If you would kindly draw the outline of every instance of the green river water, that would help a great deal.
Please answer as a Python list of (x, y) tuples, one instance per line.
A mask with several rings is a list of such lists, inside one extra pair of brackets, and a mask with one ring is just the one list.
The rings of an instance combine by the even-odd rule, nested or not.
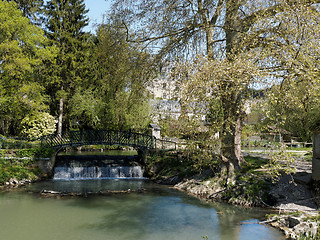
[[(61, 181), (44, 182), (33, 184), (15, 191), (5, 192), (0, 192), (0, 240), (7, 240), (176, 240), (199, 240), (203, 239), (222, 240), (280, 240), (284, 239), (283, 235), (277, 230), (255, 223), (266, 214), (265, 210), (242, 208), (219, 203), (206, 203), (175, 190), (142, 180), (101, 180)], [(99, 191), (129, 189), (142, 189), (146, 189), (141, 193), (116, 194), (105, 196), (101, 196), (50, 198), (41, 196), (39, 192), (43, 190), (49, 190), (75, 192), (95, 192)]]

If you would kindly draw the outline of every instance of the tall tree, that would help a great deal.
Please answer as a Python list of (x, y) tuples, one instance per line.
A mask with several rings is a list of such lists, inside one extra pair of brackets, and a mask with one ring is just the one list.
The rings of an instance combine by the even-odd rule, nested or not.
[(274, 73), (279, 81), (279, 84), (275, 86), (268, 92), (267, 107), (265, 107), (267, 117), (265, 119), (268, 124), (276, 125), (289, 131), (299, 138), (303, 141), (311, 141), (312, 132), (319, 121), (320, 82), (319, 81), (320, 70), (319, 66), (320, 62), (320, 12), (316, 5), (299, 4), (299, 5), (288, 7), (285, 12), (277, 15), (279, 23), (281, 18), (280, 31), (274, 32), (270, 37), (283, 40), (277, 44), (277, 50), (272, 53), (273, 63), (277, 69)]
[(24, 16), (30, 19), (33, 23), (38, 24), (40, 24), (40, 17), (42, 12), (42, 8), (44, 4), (44, 0), (7, 0), (9, 1), (13, 1), (17, 3)]
[[(155, 0), (146, 1), (140, 0), (136, 1), (130, 0), (114, 0), (113, 13), (123, 17), (125, 22), (133, 22), (138, 36), (130, 41), (140, 41), (156, 47), (161, 47), (160, 54), (168, 55), (171, 51), (187, 50), (200, 49), (199, 53), (205, 53), (209, 61), (224, 59), (222, 63), (227, 70), (232, 67), (236, 70), (236, 63), (241, 59), (249, 62), (246, 52), (257, 48), (256, 53), (252, 55), (254, 60), (258, 62), (255, 55), (268, 44), (274, 46), (279, 43), (279, 39), (269, 38), (270, 34), (280, 29), (279, 22), (275, 22), (271, 19), (288, 8), (301, 4), (311, 6), (315, 1), (266, 1), (220, 0), (209, 1), (205, 0), (185, 0), (177, 1)], [(231, 76), (224, 74), (220, 75), (219, 91), (224, 94), (219, 95), (219, 99), (223, 113), (220, 133), (221, 145), (221, 169), (232, 177), (235, 169), (239, 169), (243, 159), (240, 148), (243, 111), (243, 97), (246, 90), (245, 86), (249, 86), (247, 79), (252, 79), (253, 76), (246, 77), (243, 84), (239, 78), (242, 74), (235, 72)], [(245, 68), (240, 70), (247, 75)], [(260, 60), (261, 66), (266, 64)]]
[[(54, 49), (47, 46), (48, 42), (44, 35), (42, 29), (30, 23), (30, 20), (23, 16), (17, 5), (13, 2), (0, 1), (0, 84), (0, 116), (3, 133), (17, 134), (19, 129), (18, 125), (23, 118), (27, 115), (32, 115), (32, 112), (38, 112), (45, 111), (47, 108), (43, 85), (39, 80), (39, 70), (43, 66), (43, 62), (54, 56)], [(8, 132), (11, 127), (12, 131)]]
[(146, 89), (147, 82), (152, 71), (151, 64), (152, 60), (150, 54), (144, 51), (140, 48), (139, 44), (130, 43), (126, 42), (126, 29), (111, 20), (107, 23), (101, 24), (97, 29), (96, 44), (90, 61), (95, 63), (92, 69), (95, 74), (91, 82), (87, 84), (86, 88), (78, 89), (76, 93), (72, 98), (71, 114), (77, 119), (82, 121), (83, 127), (104, 128), (123, 130), (133, 129), (138, 130), (145, 129), (149, 121), (148, 95)]
[(83, 28), (88, 25), (88, 19), (86, 16), (87, 10), (83, 0), (52, 0), (47, 2), (45, 7), (46, 23), (46, 33), (51, 42), (51, 44), (59, 48), (59, 53), (54, 63), (50, 66), (48, 66), (50, 72), (51, 78), (49, 82), (48, 90), (55, 104), (57, 99), (58, 108), (52, 106), (53, 111), (57, 112), (58, 118), (58, 133), (61, 133), (63, 129), (63, 120), (64, 112), (69, 95), (74, 91), (78, 83), (82, 81), (88, 70), (85, 63), (88, 44), (88, 34), (83, 31)]

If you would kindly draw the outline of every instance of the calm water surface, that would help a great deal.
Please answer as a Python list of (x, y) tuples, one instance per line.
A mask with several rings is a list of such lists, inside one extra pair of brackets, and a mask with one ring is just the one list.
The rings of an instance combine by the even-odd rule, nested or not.
[[(134, 181), (118, 180), (91, 180), (89, 181), (53, 181), (34, 184), (18, 191), (10, 192), (0, 192), (0, 239), (9, 240), (148, 240), (200, 240), (204, 238), (218, 240), (248, 240), (252, 239), (267, 240), (285, 239), (280, 232), (274, 229), (254, 223), (266, 213), (251, 209), (236, 207), (219, 203), (213, 203), (207, 204), (185, 194), (166, 187), (139, 180)], [(92, 196), (85, 198), (76, 197), (52, 198), (41, 197), (39, 193), (42, 190), (50, 190), (76, 192), (114, 190), (145, 188), (144, 193), (119, 194), (107, 196)]]

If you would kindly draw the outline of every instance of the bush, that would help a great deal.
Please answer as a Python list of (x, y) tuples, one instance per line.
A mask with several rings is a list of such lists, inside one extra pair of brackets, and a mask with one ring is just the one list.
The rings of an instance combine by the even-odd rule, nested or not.
[(28, 179), (36, 179), (36, 171), (38, 170), (32, 167), (33, 160), (29, 159), (5, 159), (0, 157), (0, 170), (1, 168), (0, 175), (0, 185), (3, 184), (13, 178), (16, 178), (17, 180)]
[(25, 117), (21, 122), (22, 129), (21, 133), (22, 135), (30, 138), (41, 137), (45, 135), (52, 134), (55, 132), (56, 128), (56, 121), (53, 116), (48, 113), (43, 112), (39, 112), (39, 113), (29, 116)]
[(49, 157), (53, 154), (54, 150), (55, 149), (47, 148), (35, 148), (31, 149), (21, 149), (16, 151), (16, 156), (21, 158), (26, 157), (35, 159), (36, 158), (45, 158)]

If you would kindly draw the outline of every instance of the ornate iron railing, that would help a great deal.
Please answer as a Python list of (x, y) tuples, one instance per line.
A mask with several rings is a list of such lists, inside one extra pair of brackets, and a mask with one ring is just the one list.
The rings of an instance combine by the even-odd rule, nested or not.
[(47, 135), (41, 138), (41, 147), (48, 147), (56, 149), (66, 147), (73, 147), (87, 145), (115, 145), (128, 146), (143, 150), (151, 149), (155, 149), (155, 139), (153, 136), (149, 135), (132, 132), (126, 132), (107, 130), (109, 131), (97, 130), (87, 130), (83, 131), (74, 131), (58, 134)]

